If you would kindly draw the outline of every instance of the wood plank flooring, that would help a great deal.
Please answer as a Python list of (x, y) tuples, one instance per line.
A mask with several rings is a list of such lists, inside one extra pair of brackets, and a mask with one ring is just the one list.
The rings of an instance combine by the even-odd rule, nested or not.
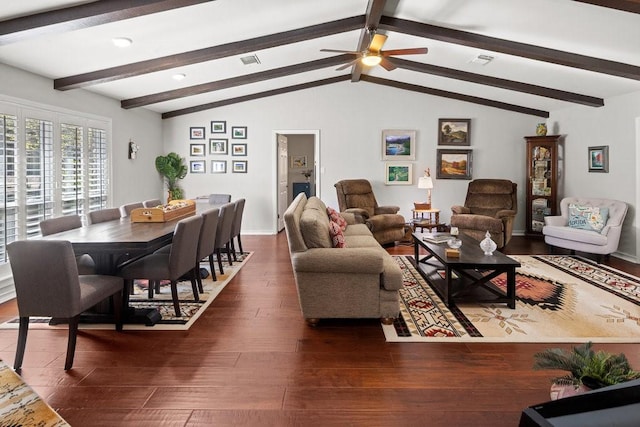
[[(386, 343), (378, 320), (325, 320), (318, 328), (308, 328), (301, 316), (285, 238), (283, 233), (276, 236), (242, 236), (245, 249), (256, 253), (189, 331), (87, 331), (79, 333), (74, 368), (68, 372), (63, 371), (67, 331), (30, 330), (22, 375), (33, 388), (73, 426), (369, 426), (517, 426), (522, 408), (548, 400), (551, 372), (532, 371), (533, 354), (551, 345), (541, 344)], [(506, 252), (512, 254), (546, 253), (543, 242), (515, 236)], [(17, 336), (16, 330), (0, 330), (0, 357), (12, 366)], [(625, 351), (635, 369), (640, 369), (640, 345), (614, 344), (596, 346), (614, 352)], [(611, 257), (609, 265), (640, 276), (640, 266)], [(18, 314), (13, 300), (0, 306), (1, 322)], [(391, 254), (412, 254), (412, 246), (400, 245), (387, 249)]]

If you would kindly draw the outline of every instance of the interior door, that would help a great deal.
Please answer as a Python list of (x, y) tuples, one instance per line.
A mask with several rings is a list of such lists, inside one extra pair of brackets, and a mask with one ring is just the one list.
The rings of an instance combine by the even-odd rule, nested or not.
[(277, 231), (280, 232), (284, 227), (284, 223), (283, 216), (285, 211), (288, 206), (288, 141), (286, 136), (281, 134), (277, 134), (278, 158), (278, 212)]

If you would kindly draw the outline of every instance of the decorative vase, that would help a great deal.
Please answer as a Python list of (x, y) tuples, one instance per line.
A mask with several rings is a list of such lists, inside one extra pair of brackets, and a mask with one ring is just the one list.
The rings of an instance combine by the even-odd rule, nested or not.
[(483, 239), (480, 243), (480, 247), (483, 251), (485, 255), (493, 255), (493, 252), (497, 249), (497, 245), (491, 238), (489, 231), (487, 231), (485, 235), (485, 239)]
[(541, 136), (546, 136), (547, 132), (547, 127), (546, 123), (539, 123), (536, 128), (536, 135)]

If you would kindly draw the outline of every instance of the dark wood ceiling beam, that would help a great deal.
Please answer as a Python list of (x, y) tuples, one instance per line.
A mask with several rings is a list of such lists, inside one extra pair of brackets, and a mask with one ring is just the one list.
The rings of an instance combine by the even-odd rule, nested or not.
[(212, 1), (214, 0), (102, 0), (88, 3), (11, 19), (0, 22), (0, 46), (47, 34), (66, 32), (156, 13)]
[(129, 109), (171, 100), (215, 91), (282, 77), (334, 66), (340, 65), (352, 59), (352, 55), (347, 54), (343, 54), (326, 58), (260, 72), (192, 86), (124, 100), (121, 101), (121, 107), (125, 109)]
[(141, 75), (208, 61), (298, 42), (354, 30), (361, 28), (366, 18), (362, 15), (307, 27), (255, 38), (168, 56), (86, 73), (54, 80), (54, 88), (60, 90), (69, 90)]
[(515, 81), (467, 72), (439, 66), (406, 60), (394, 57), (391, 61), (398, 67), (412, 71), (430, 74), (469, 82), (479, 84), (535, 95), (595, 107), (600, 107), (604, 105), (604, 100), (600, 98), (534, 85)]
[(615, 9), (627, 12), (636, 13), (640, 13), (640, 0), (573, 0), (580, 2), (603, 7), (608, 8)]
[(224, 106), (253, 100), (292, 92), (331, 84), (344, 81), (348, 81), (350, 78), (349, 74), (300, 84), (272, 90), (262, 92), (224, 100), (200, 105), (178, 110), (166, 112), (162, 114), (162, 119), (166, 119), (179, 116), (212, 109)]
[(492, 107), (515, 112), (547, 118), (549, 117), (549, 112), (501, 102), (478, 97), (472, 96), (411, 84), (391, 80), (365, 75), (360, 78), (363, 81), (415, 92), (441, 97)]
[[(361, 32), (358, 44), (356, 51), (361, 52), (366, 50), (369, 46), (370, 41), (368, 29), (377, 29), (386, 5), (387, 0), (369, 0), (365, 15), (365, 26)], [(359, 61), (352, 66), (351, 79), (352, 82), (356, 82), (360, 79), (363, 69), (363, 64)]]
[(382, 16), (380, 24), (380, 28), (391, 31), (472, 47), (478, 48), (561, 65), (611, 75), (637, 80), (640, 80), (640, 67), (631, 65), (537, 46), (452, 29), (386, 16)]

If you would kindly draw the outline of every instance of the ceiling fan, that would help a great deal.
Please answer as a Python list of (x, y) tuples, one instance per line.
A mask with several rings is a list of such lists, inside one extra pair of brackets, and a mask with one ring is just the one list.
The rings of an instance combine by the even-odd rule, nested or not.
[(375, 33), (375, 29), (367, 29), (370, 37), (370, 42), (368, 48), (363, 51), (350, 51), (331, 49), (320, 49), (324, 52), (346, 53), (354, 55), (355, 59), (335, 70), (343, 70), (353, 65), (359, 61), (361, 61), (363, 65), (370, 66), (380, 65), (388, 71), (397, 68), (388, 57), (396, 55), (425, 54), (428, 52), (428, 48), (413, 48), (386, 50), (381, 49), (387, 39), (387, 35)]

